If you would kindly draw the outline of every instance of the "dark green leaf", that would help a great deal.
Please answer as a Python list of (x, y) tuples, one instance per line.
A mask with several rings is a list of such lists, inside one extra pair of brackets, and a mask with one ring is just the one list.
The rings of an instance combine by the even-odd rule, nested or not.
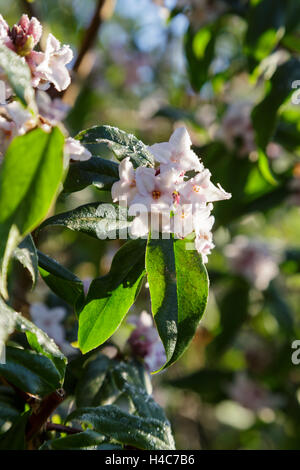
[(95, 202), (83, 205), (73, 210), (53, 216), (45, 221), (40, 228), (43, 228), (47, 226), (64, 226), (72, 230), (87, 234), (102, 240), (107, 238), (110, 239), (122, 238), (123, 239), (128, 238), (128, 229), (130, 228), (133, 217), (129, 217), (126, 209), (116, 204)]
[(106, 437), (99, 433), (88, 429), (83, 432), (77, 434), (71, 435), (48, 441), (39, 449), (44, 450), (113, 450), (122, 449), (122, 446), (115, 444), (110, 444)]
[(38, 277), (38, 262), (36, 248), (31, 235), (28, 235), (20, 244), (14, 251), (13, 256), (16, 259), (29, 271), (32, 278), (33, 285), (35, 285)]
[(93, 144), (105, 143), (114, 154), (118, 160), (122, 160), (127, 157), (129, 157), (135, 167), (142, 166), (147, 166), (154, 167), (154, 162), (153, 157), (145, 144), (139, 140), (133, 135), (125, 132), (115, 127), (109, 126), (95, 126), (86, 130), (85, 130), (78, 134), (77, 138), (84, 144), (94, 145)]
[(0, 441), (0, 450), (25, 450), (25, 432), (28, 419), (32, 411), (28, 411), (23, 414), (18, 418), (10, 429), (6, 433), (1, 436)]
[(38, 250), (38, 256), (39, 270), (42, 277), (45, 282), (52, 291), (61, 298), (71, 305), (75, 307), (76, 311), (80, 310), (84, 302), (84, 291), (82, 281), (71, 272), (58, 263), (58, 262)]
[(170, 450), (174, 449), (174, 443), (170, 427), (165, 423), (153, 418), (144, 418), (128, 414), (117, 407), (113, 405), (99, 407), (90, 407), (78, 409), (69, 416), (67, 421), (79, 420), (80, 422), (87, 423), (92, 426), (93, 430), (102, 434), (122, 444), (133, 446), (140, 449), (151, 450), (159, 449), (160, 450)]
[(90, 185), (92, 185), (101, 190), (110, 190), (113, 183), (119, 180), (118, 163), (95, 156), (86, 161), (71, 162), (68, 174), (64, 184), (64, 192), (70, 193), (71, 192), (79, 191)]

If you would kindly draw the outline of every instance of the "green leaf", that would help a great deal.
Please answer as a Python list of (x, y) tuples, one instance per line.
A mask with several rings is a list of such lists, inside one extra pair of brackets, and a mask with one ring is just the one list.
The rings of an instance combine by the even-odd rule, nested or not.
[(87, 406), (94, 406), (99, 404), (99, 393), (106, 377), (108, 369), (111, 364), (111, 360), (106, 356), (102, 354), (97, 354), (96, 357), (92, 357), (86, 361), (84, 365), (81, 377), (77, 384), (75, 393), (76, 397), (76, 403), (78, 407)]
[(38, 261), (36, 248), (33, 240), (31, 236), (32, 235), (28, 235), (20, 244), (14, 251), (13, 256), (16, 259), (28, 270), (30, 274), (32, 279), (33, 285), (35, 285), (38, 277)]
[(78, 335), (80, 350), (85, 353), (97, 347), (106, 341), (117, 329), (131, 306), (134, 302), (141, 285), (141, 282), (145, 273), (144, 268), (145, 246), (147, 241), (138, 239), (129, 241), (118, 251), (113, 260), (110, 272), (105, 276), (94, 280), (91, 285), (88, 294), (85, 306), (81, 312), (79, 318), (79, 330)]
[(10, 429), (4, 434), (0, 438), (0, 450), (25, 450), (26, 445), (25, 440), (25, 433), (26, 429), (27, 421), (32, 411), (28, 411), (19, 416), (18, 418)]
[(113, 183), (119, 180), (119, 174), (118, 169), (119, 165), (115, 162), (101, 158), (97, 156), (92, 156), (88, 161), (70, 162), (69, 171), (66, 179), (64, 183), (64, 192), (69, 193), (79, 191), (90, 185), (94, 186), (100, 190), (110, 190)]
[(146, 253), (146, 270), (148, 277), (153, 316), (166, 352), (167, 360), (164, 369), (176, 361), (184, 353), (195, 333), (206, 307), (209, 283), (207, 273), (200, 256), (195, 250), (186, 250), (187, 240), (177, 240), (171, 239), (167, 240), (153, 239), (149, 238)]
[(46, 215), (55, 199), (63, 173), (63, 154), (64, 138), (59, 128), (54, 128), (49, 134), (38, 128), (13, 140), (6, 153), (0, 172), (0, 260), (3, 259), (2, 264), (0, 290), (3, 296), (7, 298), (6, 285), (6, 279), (9, 260), (14, 250), (23, 238), (36, 228)]
[(18, 397), (12, 388), (7, 386), (0, 385), (0, 434), (3, 429), (3, 425), (13, 424), (24, 409), (24, 403), (22, 399)]
[[(53, 340), (48, 337), (46, 333), (20, 314), (12, 309), (0, 298), (0, 343), (6, 344), (5, 343), (9, 335), (16, 329), (16, 330), (26, 334), (28, 342), (34, 351), (44, 356), (52, 362), (56, 368), (60, 377), (60, 385), (63, 382), (67, 360), (61, 352)], [(5, 326), (6, 324), (10, 326), (7, 329)]]
[(31, 72), (27, 64), (24, 59), (4, 45), (5, 44), (0, 44), (0, 66), (6, 75), (9, 82), (17, 96), (21, 100), (24, 105), (28, 104), (32, 106), (34, 98), (34, 91), (31, 85)]
[(39, 251), (38, 252), (38, 257), (39, 271), (44, 281), (53, 292), (62, 299), (74, 307), (76, 311), (80, 310), (84, 302), (84, 288), (81, 280), (70, 271), (61, 265), (55, 260)]
[(151, 450), (170, 450), (174, 449), (174, 442), (170, 427), (166, 423), (154, 418), (145, 418), (138, 416), (131, 415), (123, 411), (114, 405), (109, 405), (101, 407), (90, 407), (78, 409), (67, 418), (67, 421), (79, 420), (92, 426), (93, 430), (102, 434), (122, 444), (133, 446), (140, 449)]
[(94, 145), (93, 144), (105, 143), (114, 154), (118, 160), (122, 160), (127, 157), (129, 157), (135, 167), (142, 166), (154, 167), (154, 160), (152, 155), (145, 144), (139, 140), (133, 135), (125, 132), (115, 127), (109, 126), (95, 126), (79, 133), (76, 138), (80, 140), (84, 144)]
[(83, 205), (73, 210), (56, 215), (44, 221), (40, 228), (43, 228), (47, 226), (64, 226), (74, 231), (81, 232), (102, 240), (105, 239), (113, 239), (120, 238), (124, 239), (128, 238), (128, 230), (134, 217), (129, 217), (126, 209), (116, 204), (97, 202)]
[(106, 437), (100, 433), (88, 429), (83, 432), (77, 434), (71, 435), (48, 441), (44, 443), (40, 450), (118, 450), (122, 449), (122, 446), (115, 444), (110, 444)]
[(2, 376), (8, 381), (24, 391), (36, 395), (44, 396), (61, 387), (61, 375), (60, 373), (52, 361), (44, 355), (28, 350), (7, 346), (6, 349), (6, 360), (5, 364), (0, 364), (0, 375)]

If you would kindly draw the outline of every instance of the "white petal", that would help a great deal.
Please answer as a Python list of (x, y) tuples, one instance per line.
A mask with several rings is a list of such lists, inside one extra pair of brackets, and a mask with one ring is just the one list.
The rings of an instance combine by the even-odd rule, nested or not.
[(175, 130), (171, 136), (169, 142), (174, 150), (181, 152), (189, 151), (192, 144), (190, 137), (186, 128), (184, 127), (180, 127)]

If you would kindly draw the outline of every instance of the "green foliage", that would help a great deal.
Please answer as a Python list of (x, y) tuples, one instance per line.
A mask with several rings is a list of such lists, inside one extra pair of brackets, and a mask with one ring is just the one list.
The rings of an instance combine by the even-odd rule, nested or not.
[(109, 126), (96, 126), (89, 129), (85, 130), (78, 134), (77, 138), (84, 144), (95, 145), (101, 143), (106, 144), (120, 162), (124, 158), (129, 157), (135, 167), (142, 166), (147, 166), (154, 167), (154, 162), (153, 157), (145, 145), (133, 135), (125, 132), (115, 127)]
[[(0, 292), (6, 297), (6, 277), (9, 260), (14, 250), (24, 237), (30, 233), (42, 220), (46, 215), (57, 193), (63, 172), (63, 151), (64, 139), (59, 129), (55, 128), (49, 133), (37, 129), (25, 135), (15, 138), (7, 151), (0, 173), (0, 261), (2, 258), (1, 281)], [(26, 154), (26, 159), (19, 157)]]
[(116, 204), (109, 204), (99, 202), (95, 203), (86, 204), (75, 209), (61, 214), (56, 215), (46, 220), (40, 227), (41, 228), (48, 226), (64, 226), (75, 231), (84, 233), (101, 240), (110, 239), (122, 238), (119, 232), (123, 230), (127, 235), (127, 230), (130, 228), (133, 217), (128, 216), (127, 209), (121, 207)]
[(133, 303), (139, 291), (145, 272), (144, 268), (145, 250), (146, 241), (138, 239), (127, 242), (118, 252), (114, 257), (110, 271), (106, 276), (96, 279), (92, 282), (87, 296), (86, 303), (79, 317), (79, 326), (78, 337), (81, 350), (85, 353), (97, 347), (107, 340), (117, 329)]
[(167, 359), (165, 368), (179, 359), (188, 346), (195, 333), (206, 306), (208, 294), (208, 280), (207, 273), (200, 256), (195, 250), (186, 250), (187, 240), (162, 240), (149, 238), (146, 256), (146, 268), (149, 284), (153, 316), (165, 348)]
[(84, 302), (84, 296), (83, 285), (80, 279), (78, 278), (71, 272), (62, 266), (55, 260), (44, 254), (45, 253), (38, 252), (38, 257), (39, 271), (42, 278), (52, 291), (62, 299), (73, 306), (77, 310), (79, 310)]
[(69, 193), (79, 191), (91, 185), (100, 190), (109, 190), (114, 182), (115, 182), (119, 179), (118, 170), (118, 164), (112, 161), (103, 159), (103, 158), (96, 156), (92, 156), (88, 161), (71, 162), (67, 177), (64, 183), (64, 192)]

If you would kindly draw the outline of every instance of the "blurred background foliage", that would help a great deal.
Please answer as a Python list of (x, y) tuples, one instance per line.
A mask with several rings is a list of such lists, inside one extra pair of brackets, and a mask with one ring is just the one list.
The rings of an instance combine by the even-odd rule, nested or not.
[[(232, 193), (232, 199), (218, 205), (215, 211), (215, 249), (208, 262), (211, 287), (208, 307), (192, 345), (182, 359), (165, 373), (154, 376), (154, 395), (171, 420), (178, 449), (300, 449), (300, 366), (292, 363), (292, 342), (300, 337), (300, 219), (299, 215), (300, 193), (300, 96), (293, 82), (300, 79), (300, 4), (298, 0), (119, 0), (106, 2), (96, 41), (85, 56), (63, 100), (71, 106), (66, 123), (71, 135), (94, 124), (109, 124), (133, 133), (147, 144), (168, 140), (174, 126), (185, 125), (191, 133), (194, 149), (213, 174), (213, 180)], [(0, 0), (0, 12), (10, 24), (17, 22), (22, 12), (36, 15), (43, 24), (46, 32), (50, 31), (64, 43), (70, 44), (76, 56), (97, 5), (97, 0), (37, 0), (33, 2)], [(107, 273), (119, 241), (99, 241), (82, 234), (49, 227), (39, 235), (39, 249), (55, 258), (84, 280)], [(109, 200), (110, 195), (90, 187), (77, 193), (61, 195), (55, 212), (61, 212), (91, 201)], [(62, 304), (42, 283), (29, 300), (46, 302), (50, 307)], [(150, 308), (146, 285), (132, 311), (137, 314)], [(68, 339), (76, 341), (76, 324), (70, 311), (65, 323)], [(129, 334), (125, 324), (115, 335), (114, 340), (122, 348)]]

